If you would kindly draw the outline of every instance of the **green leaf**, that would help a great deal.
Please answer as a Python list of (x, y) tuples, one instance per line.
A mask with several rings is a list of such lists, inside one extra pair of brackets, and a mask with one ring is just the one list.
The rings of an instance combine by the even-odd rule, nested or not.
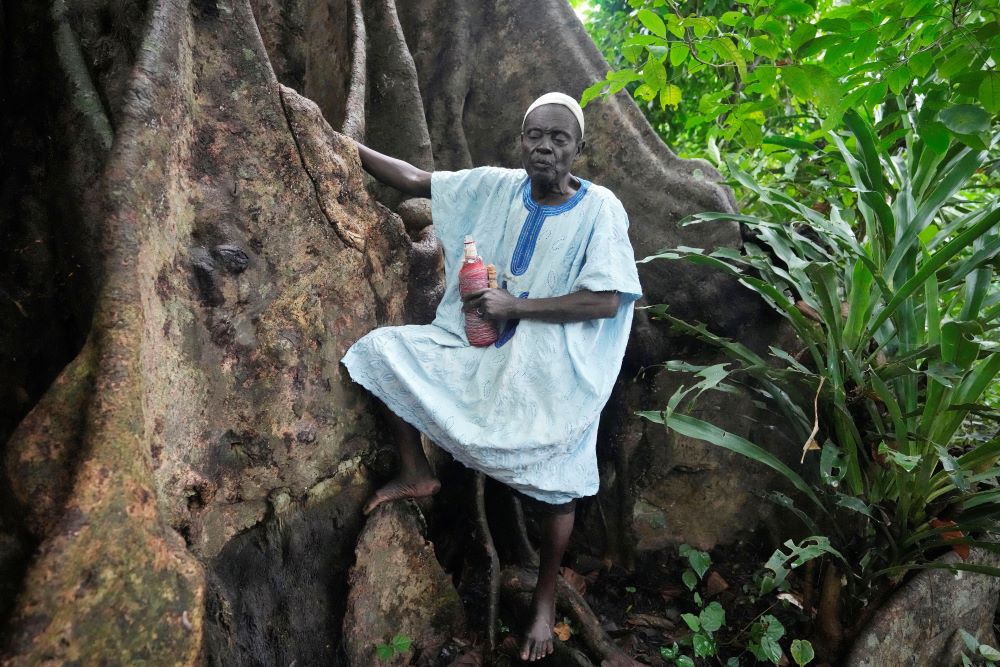
[(650, 58), (645, 64), (643, 68), (643, 77), (645, 82), (653, 91), (660, 91), (664, 86), (666, 82), (666, 72), (663, 64), (654, 58)]
[(886, 79), (890, 90), (896, 94), (900, 94), (910, 82), (912, 75), (908, 66), (904, 64), (893, 69), (887, 74)]
[(665, 109), (668, 105), (676, 109), (681, 100), (682, 92), (680, 88), (673, 84), (666, 84), (660, 91), (660, 100), (661, 108)]
[(708, 553), (695, 549), (690, 549), (687, 554), (688, 561), (699, 578), (703, 578), (711, 564), (711, 559)]
[(918, 77), (923, 77), (931, 71), (934, 63), (934, 53), (930, 48), (917, 53), (909, 59), (909, 66), (914, 75)]
[(959, 634), (969, 651), (974, 653), (978, 651), (979, 642), (977, 638), (967, 631), (965, 629), (959, 628)]
[(748, 120), (742, 120), (740, 127), (740, 133), (747, 145), (752, 148), (762, 145), (763, 135), (760, 126), (755, 122)]
[(764, 636), (771, 639), (775, 642), (777, 642), (785, 636), (785, 629), (778, 619), (772, 615), (768, 614), (761, 618), (765, 623)]
[(662, 38), (666, 38), (666, 26), (661, 17), (654, 12), (648, 9), (642, 9), (637, 12), (637, 17), (642, 24), (652, 33), (657, 36)]
[(387, 644), (381, 644), (376, 646), (376, 651), (377, 657), (381, 660), (389, 660), (396, 654), (392, 646)]
[(951, 135), (943, 123), (936, 121), (929, 121), (931, 122), (921, 123), (918, 127), (918, 135), (921, 137), (931, 150), (940, 155), (946, 153), (951, 142)]
[(809, 100), (812, 95), (812, 84), (808, 74), (804, 68), (800, 66), (789, 66), (781, 69), (781, 76), (782, 80), (795, 96), (803, 100)]
[(682, 655), (677, 658), (676, 661), (677, 667), (695, 667), (695, 664), (692, 658)]
[(697, 585), (698, 579), (696, 574), (690, 569), (686, 569), (682, 574), (682, 580), (686, 587), (690, 590), (694, 590)]
[(413, 640), (408, 636), (404, 634), (398, 634), (392, 638), (392, 647), (399, 653), (404, 653), (410, 650)]
[(988, 660), (995, 661), (1000, 661), (1000, 651), (993, 647), (985, 644), (979, 644), (978, 651), (981, 656)]
[(677, 67), (684, 63), (689, 56), (690, 50), (687, 45), (679, 43), (675, 43), (670, 47), (669, 59), (672, 66)]
[(599, 81), (584, 90), (581, 96), (580, 105), (584, 108), (594, 99), (601, 95), (606, 85), (606, 81)]
[(697, 632), (701, 627), (701, 623), (699, 617), (693, 614), (689, 613), (685, 613), (680, 616), (691, 630)]
[(790, 651), (793, 659), (799, 667), (803, 667), (815, 658), (815, 653), (813, 647), (809, 641), (796, 639), (792, 641)]
[(772, 14), (779, 17), (784, 16), (788, 16), (800, 18), (807, 16), (812, 12), (812, 7), (801, 0), (778, 0), (772, 8)]
[(731, 26), (736, 26), (744, 16), (741, 12), (733, 11), (728, 11), (721, 14), (720, 20), (724, 25)]
[(750, 45), (752, 50), (756, 53), (770, 59), (777, 59), (780, 54), (780, 50), (778, 46), (774, 44), (768, 36), (764, 35), (759, 35), (750, 38)]
[(719, 602), (713, 601), (699, 613), (699, 618), (702, 629), (708, 632), (713, 633), (720, 629), (725, 623), (725, 611)]
[(885, 442), (879, 444), (878, 453), (887, 457), (890, 461), (898, 466), (906, 472), (911, 473), (920, 463), (921, 457), (917, 455), (907, 455), (889, 447)]
[(718, 650), (714, 638), (709, 635), (701, 633), (696, 633), (692, 638), (693, 646), (696, 656), (704, 658), (714, 656)]
[(856, 41), (852, 59), (855, 66), (867, 63), (874, 52), (878, 44), (878, 36), (876, 31), (872, 30), (868, 30), (861, 34)]
[(796, 51), (807, 41), (815, 37), (817, 30), (815, 25), (807, 23), (803, 23), (796, 26), (789, 40), (789, 45), (792, 51)]
[(783, 652), (778, 643), (774, 640), (767, 636), (761, 638), (760, 645), (762, 652), (766, 658), (775, 665), (779, 665)]
[(991, 113), (995, 114), (1000, 113), (1000, 72), (994, 71), (981, 73), (983, 77), (978, 90), (978, 97), (984, 108)]

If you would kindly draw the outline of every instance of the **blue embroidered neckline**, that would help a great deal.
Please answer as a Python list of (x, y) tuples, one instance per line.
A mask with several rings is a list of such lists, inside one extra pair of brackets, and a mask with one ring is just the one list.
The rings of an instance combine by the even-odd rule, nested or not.
[(542, 227), (546, 218), (563, 213), (572, 209), (578, 204), (586, 193), (591, 182), (580, 178), (580, 187), (574, 195), (564, 203), (556, 205), (545, 205), (536, 203), (531, 197), (530, 179), (526, 176), (522, 186), (522, 197), (524, 205), (528, 209), (529, 214), (523, 225), (516, 244), (511, 261), (510, 267), (511, 275), (518, 276), (524, 274), (529, 265)]
[(581, 184), (580, 187), (572, 197), (564, 203), (556, 205), (547, 205), (539, 204), (531, 198), (530, 178), (526, 176), (522, 184), (522, 191), (524, 204), (529, 211), (533, 211), (539, 209), (543, 211), (546, 216), (556, 215), (567, 211), (576, 206), (583, 197), (592, 183), (588, 180), (577, 177)]

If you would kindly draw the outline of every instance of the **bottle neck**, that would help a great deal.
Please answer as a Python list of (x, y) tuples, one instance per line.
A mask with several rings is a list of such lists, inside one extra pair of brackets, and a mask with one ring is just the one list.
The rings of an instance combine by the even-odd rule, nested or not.
[(465, 241), (464, 246), (464, 261), (468, 263), (469, 262), (473, 262), (478, 259), (478, 255), (475, 243), (472, 241)]

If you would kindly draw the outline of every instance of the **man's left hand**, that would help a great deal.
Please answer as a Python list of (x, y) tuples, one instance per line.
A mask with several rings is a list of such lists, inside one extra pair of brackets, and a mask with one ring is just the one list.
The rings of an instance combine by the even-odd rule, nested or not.
[(518, 299), (505, 290), (496, 288), (473, 291), (463, 297), (463, 311), (468, 312), (475, 311), (482, 317), (496, 321), (516, 319), (517, 315)]

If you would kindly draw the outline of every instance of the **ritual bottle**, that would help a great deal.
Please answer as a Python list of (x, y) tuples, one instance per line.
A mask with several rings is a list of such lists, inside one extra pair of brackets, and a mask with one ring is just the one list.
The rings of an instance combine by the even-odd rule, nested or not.
[[(459, 291), (461, 296), (479, 290), (486, 289), (489, 285), (489, 281), (487, 269), (482, 260), (478, 255), (474, 240), (470, 236), (466, 236), (464, 242), (464, 256), (461, 268), (459, 272)], [(464, 312), (466, 333), (471, 346), (483, 347), (493, 344), (498, 339), (498, 331), (495, 323), (485, 318), (475, 310)]]

